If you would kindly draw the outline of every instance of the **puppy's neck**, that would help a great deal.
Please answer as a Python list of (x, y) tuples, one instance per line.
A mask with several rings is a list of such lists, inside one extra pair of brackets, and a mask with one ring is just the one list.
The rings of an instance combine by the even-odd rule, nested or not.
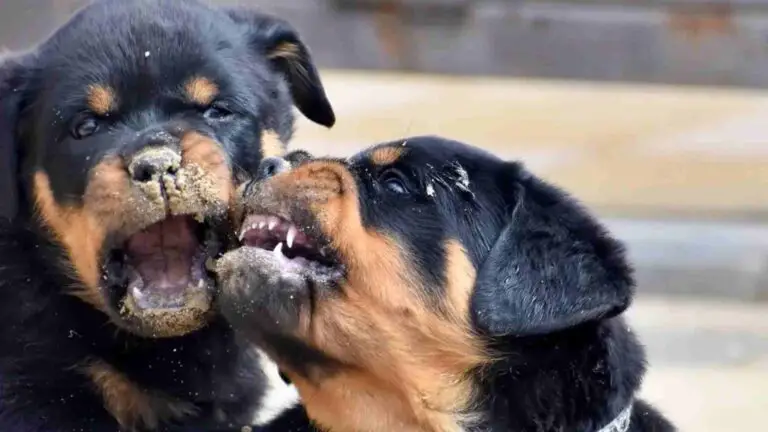
[(309, 416), (321, 425), (332, 427), (333, 432), (387, 432), (391, 431), (414, 432), (464, 432), (476, 419), (472, 412), (467, 412), (477, 394), (471, 379), (455, 376), (446, 371), (442, 373), (436, 368), (431, 369), (423, 368), (416, 374), (407, 375), (405, 371), (391, 370), (381, 375), (354, 370), (339, 371), (319, 381), (297, 376), (293, 381), (298, 389)]
[[(315, 346), (323, 347), (325, 354), (340, 361), (336, 368), (320, 370), (318, 376), (290, 374), (312, 419), (336, 432), (391, 432), (461, 432), (474, 410), (477, 392), (473, 372), (489, 361), (483, 342), (471, 329), (468, 308), (468, 297), (474, 278), (468, 277), (472, 270), (467, 259), (463, 259), (446, 289), (447, 297), (443, 310), (432, 309), (410, 294), (420, 290), (411, 279), (390, 276), (402, 273), (403, 264), (386, 264), (392, 257), (382, 256), (372, 260), (378, 267), (390, 269), (383, 273), (379, 270), (361, 271), (349, 275), (343, 301), (334, 302), (333, 307), (316, 307), (305, 337)], [(371, 274), (387, 275), (372, 280)], [(455, 247), (455, 254), (464, 253)], [(382, 288), (382, 280), (387, 284)]]
[(486, 401), (482, 411), (487, 413), (482, 431), (511, 430), (529, 431), (540, 430), (576, 430), (588, 432), (597, 432), (610, 423), (632, 402), (639, 387), (641, 378), (645, 371), (643, 351), (621, 317), (602, 322), (586, 324), (557, 334), (528, 338), (511, 338), (500, 343), (499, 349), (505, 352), (505, 357), (487, 371), (483, 380), (481, 400)]

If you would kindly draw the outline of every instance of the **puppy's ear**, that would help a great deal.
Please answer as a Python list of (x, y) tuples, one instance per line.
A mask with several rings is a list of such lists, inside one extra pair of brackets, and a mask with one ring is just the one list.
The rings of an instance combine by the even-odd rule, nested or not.
[(18, 211), (21, 188), (20, 184), (18, 167), (21, 148), (17, 140), (18, 120), (26, 87), (27, 69), (22, 58), (0, 56), (0, 218), (13, 219)]
[(471, 306), (474, 322), (478, 329), (491, 336), (528, 336), (545, 334), (568, 328), (588, 321), (611, 317), (623, 312), (629, 305), (633, 292), (632, 271), (625, 260), (623, 246), (616, 241), (584, 210), (564, 193), (525, 172), (519, 164), (506, 164), (505, 171), (499, 181), (499, 189), (506, 192), (506, 224), (479, 269)]
[(335, 124), (335, 115), (328, 99), (316, 68), (307, 47), (300, 39), (297, 31), (289, 24), (283, 20), (243, 8), (235, 8), (227, 11), (233, 20), (248, 27), (248, 35), (251, 46), (267, 58), (276, 69), (285, 76), (295, 105), (306, 117), (314, 122), (330, 128)]

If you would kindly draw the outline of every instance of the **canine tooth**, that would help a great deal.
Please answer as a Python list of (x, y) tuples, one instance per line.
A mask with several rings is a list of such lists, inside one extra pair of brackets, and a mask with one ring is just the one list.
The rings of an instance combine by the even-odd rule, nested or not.
[(275, 228), (277, 226), (278, 222), (277, 218), (270, 218), (269, 221), (268, 225), (268, 229), (271, 230)]
[(206, 259), (205, 264), (206, 269), (210, 271), (215, 271), (216, 265), (214, 259), (209, 257), (209, 258)]
[(204, 281), (201, 279), (200, 279), (197, 284), (197, 288), (199, 289), (203, 289), (204, 287)]
[(133, 288), (132, 286), (132, 293), (133, 297), (137, 300), (139, 300), (143, 299), (144, 295), (138, 287), (134, 286)]
[(277, 254), (282, 255), (282, 252), (283, 244), (281, 241), (280, 244), (279, 242), (275, 248), (274, 247), (273, 253)]
[(297, 229), (295, 226), (291, 226), (288, 231), (286, 237), (286, 243), (288, 247), (288, 248), (292, 248), (293, 244), (294, 241), (297, 234)]

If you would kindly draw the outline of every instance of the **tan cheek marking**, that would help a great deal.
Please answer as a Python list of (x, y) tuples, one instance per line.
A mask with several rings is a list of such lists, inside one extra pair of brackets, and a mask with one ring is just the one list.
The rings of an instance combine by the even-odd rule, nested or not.
[(464, 248), (458, 240), (450, 240), (445, 243), (444, 249), (447, 257), (446, 272), (446, 291), (448, 312), (455, 315), (453, 318), (470, 326), (469, 317), (469, 308), (471, 296), (475, 284), (476, 276), (476, 270), (469, 258)]
[(194, 77), (187, 82), (184, 88), (188, 98), (193, 103), (204, 107), (210, 105), (218, 95), (219, 90), (217, 85), (209, 79), (204, 77)]
[(101, 310), (106, 311), (102, 297), (98, 291), (99, 277), (100, 270), (98, 260), (105, 235), (105, 228), (90, 214), (84, 208), (67, 208), (61, 206), (55, 201), (48, 176), (43, 172), (39, 171), (34, 174), (34, 183), (33, 187), (37, 212), (42, 221), (66, 250), (71, 268), (84, 283), (83, 289), (77, 289), (72, 293)]
[(212, 139), (196, 133), (187, 133), (181, 142), (182, 152), (182, 165), (186, 167), (193, 166), (200, 171), (199, 176), (205, 177), (197, 179), (198, 183), (210, 183), (208, 189), (216, 190), (212, 199), (222, 203), (229, 203), (234, 187), (232, 183), (231, 174), (225, 155), (220, 145)]
[(115, 110), (117, 105), (117, 98), (114, 90), (107, 86), (94, 84), (88, 87), (87, 103), (90, 110), (99, 115), (106, 115)]

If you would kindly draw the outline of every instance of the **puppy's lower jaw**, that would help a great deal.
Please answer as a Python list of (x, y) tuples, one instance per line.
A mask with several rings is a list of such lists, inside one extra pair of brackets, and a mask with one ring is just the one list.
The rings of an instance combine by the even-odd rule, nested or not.
[(191, 216), (172, 216), (152, 224), (129, 236), (108, 254), (104, 268), (105, 291), (117, 313), (117, 318), (132, 331), (148, 337), (171, 337), (183, 335), (203, 327), (212, 313), (211, 306), (214, 290), (213, 278), (206, 269), (206, 261), (212, 260), (222, 250), (222, 240), (211, 222), (200, 222)]
[(312, 274), (300, 259), (288, 259), (277, 249), (270, 251), (261, 248), (245, 246), (225, 254), (216, 264), (216, 270), (220, 290), (217, 300), (220, 311), (231, 324), (251, 339), (261, 339), (260, 332), (289, 334), (299, 330), (302, 315), (309, 307), (311, 292)]
[(204, 265), (207, 255), (195, 232), (197, 223), (190, 217), (171, 217), (131, 236), (125, 244), (130, 263), (135, 271), (132, 280), (130, 280), (127, 294), (134, 302), (137, 309), (170, 309), (184, 307), (189, 294), (206, 295), (210, 284), (205, 274)]
[(326, 291), (343, 276), (343, 267), (328, 247), (320, 247), (317, 239), (308, 235), (291, 221), (273, 215), (251, 214), (244, 218), (238, 234), (243, 246), (226, 254), (217, 262), (216, 267), (220, 290), (218, 302), (223, 315), (237, 328), (258, 338), (258, 331), (281, 334), (291, 334), (311, 318), (312, 301), (318, 294)]

